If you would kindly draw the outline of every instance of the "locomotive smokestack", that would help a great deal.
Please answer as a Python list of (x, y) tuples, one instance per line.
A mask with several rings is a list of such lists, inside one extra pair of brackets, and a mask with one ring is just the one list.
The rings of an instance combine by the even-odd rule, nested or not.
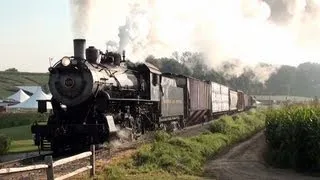
[(74, 39), (74, 57), (77, 58), (85, 59), (85, 55), (86, 41), (85, 39)]

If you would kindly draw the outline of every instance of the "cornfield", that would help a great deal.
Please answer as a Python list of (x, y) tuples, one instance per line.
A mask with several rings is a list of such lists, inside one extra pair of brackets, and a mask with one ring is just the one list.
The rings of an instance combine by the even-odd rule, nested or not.
[(310, 106), (289, 106), (283, 109), (272, 110), (266, 114), (266, 141), (268, 145), (268, 152), (267, 156), (270, 163), (279, 167), (288, 168), (293, 168), (300, 171), (318, 170), (320, 167), (320, 108), (315, 105)]

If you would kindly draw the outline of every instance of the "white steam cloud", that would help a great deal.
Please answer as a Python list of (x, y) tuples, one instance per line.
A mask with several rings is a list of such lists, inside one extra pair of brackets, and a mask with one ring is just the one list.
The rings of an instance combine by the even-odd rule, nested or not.
[[(142, 61), (151, 54), (157, 57), (171, 56), (173, 51), (197, 51), (204, 52), (206, 56), (206, 63), (212, 67), (219, 67), (224, 60), (235, 59), (253, 66), (260, 62), (295, 65), (307, 61), (314, 61), (320, 59), (320, 52), (318, 48), (320, 44), (320, 18), (319, 14), (320, 0), (191, 0), (107, 0), (77, 1), (73, 0), (71, 5), (79, 8), (73, 8), (74, 29), (89, 40), (100, 48), (104, 48), (106, 42), (118, 42), (116, 47), (119, 51), (126, 49), (129, 60)], [(264, 67), (258, 67), (259, 71)]]
[(74, 37), (75, 38), (83, 38), (87, 37), (88, 29), (88, 24), (91, 11), (92, 11), (91, 2), (90, 0), (70, 0), (70, 9), (72, 16), (72, 29)]

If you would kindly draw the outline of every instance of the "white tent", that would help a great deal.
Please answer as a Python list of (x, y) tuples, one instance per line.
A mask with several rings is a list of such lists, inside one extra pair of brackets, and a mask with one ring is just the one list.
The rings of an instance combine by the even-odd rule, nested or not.
[[(21, 103), (11, 106), (9, 106), (9, 108), (13, 108), (30, 109), (37, 109), (38, 107), (38, 101), (36, 100), (47, 100), (51, 99), (51, 96), (46, 94), (42, 91), (41, 87), (39, 87), (31, 97), (27, 100)], [(52, 109), (51, 103), (47, 102), (47, 109)]]
[(42, 87), (39, 86), (16, 86), (17, 88), (22, 89), (27, 92), (29, 92), (33, 94), (40, 88)]
[(6, 98), (9, 100), (13, 100), (21, 103), (22, 102), (23, 102), (30, 98), (30, 96), (25, 93), (21, 88), (19, 91), (12, 95)]

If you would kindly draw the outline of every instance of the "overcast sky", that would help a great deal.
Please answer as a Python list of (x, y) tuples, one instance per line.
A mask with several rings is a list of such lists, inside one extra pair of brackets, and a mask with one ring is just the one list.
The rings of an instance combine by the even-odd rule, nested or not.
[(15, 67), (20, 71), (39, 72), (47, 72), (49, 65), (48, 57), (53, 57), (57, 59), (66, 54), (72, 53), (72, 39), (68, 1), (69, 0), (0, 0), (0, 22), (1, 26), (0, 31), (0, 51), (1, 57), (0, 70), (4, 70), (8, 68)]
[[(250, 63), (263, 61), (267, 63), (297, 65), (302, 62), (309, 61), (319, 62), (320, 56), (319, 46), (320, 42), (320, 3), (312, 4), (312, 12), (309, 12), (310, 4), (303, 3), (299, 0), (289, 0), (285, 6), (276, 3), (281, 1), (265, 0), (274, 5), (270, 6), (262, 1), (253, 0), (215, 0), (189, 1), (189, 3), (180, 3), (184, 0), (156, 0), (153, 6), (152, 19), (147, 25), (144, 16), (137, 16), (136, 22), (138, 29), (131, 28), (140, 33), (132, 49), (158, 56), (166, 56), (157, 45), (167, 45), (169, 54), (181, 45), (184, 46), (191, 45), (202, 48), (209, 56), (210, 62), (220, 62), (217, 58), (220, 53)], [(1, 58), (0, 71), (14, 67), (20, 71), (35, 72), (48, 72), (50, 56), (56, 61), (67, 55), (73, 55), (73, 37), (71, 27), (71, 17), (69, 11), (69, 0), (0, 0), (0, 52)], [(111, 38), (117, 38), (118, 29), (124, 22), (126, 14), (124, 10), (128, 0), (100, 0), (91, 10), (98, 13), (93, 13), (93, 26), (90, 38), (86, 37), (88, 40), (93, 39), (103, 43)], [(294, 14), (292, 23), (285, 22), (282, 26), (274, 25), (274, 21), (269, 21), (270, 13), (279, 11), (289, 14)], [(194, 31), (185, 31), (189, 25), (194, 25)], [(127, 57), (134, 57), (129, 53), (130, 47), (126, 47)], [(242, 1), (250, 8), (243, 8)], [(177, 5), (172, 5), (173, 2), (182, 6), (177, 9)], [(100, 48), (95, 42), (90, 44)], [(146, 6), (144, 10), (148, 10), (152, 7)], [(312, 2), (310, 0), (304, 0), (303, 2)], [(191, 44), (196, 39), (198, 43)], [(284, 16), (276, 13), (277, 17)], [(131, 14), (133, 21), (135, 16)], [(196, 9), (198, 4), (202, 5)], [(185, 21), (180, 20), (181, 16)], [(107, 13), (112, 14), (107, 17)], [(102, 20), (101, 14), (104, 16)], [(208, 19), (205, 18), (210, 15)]]

